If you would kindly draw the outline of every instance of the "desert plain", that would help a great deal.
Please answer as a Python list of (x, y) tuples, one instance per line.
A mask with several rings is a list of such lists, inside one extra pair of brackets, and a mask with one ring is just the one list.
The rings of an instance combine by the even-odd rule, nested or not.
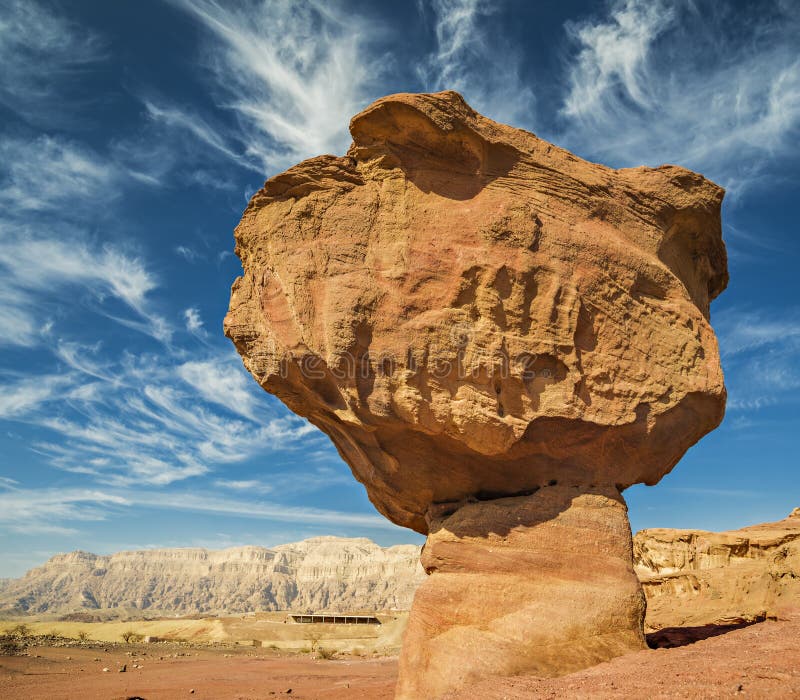
[[(397, 654), (359, 656), (341, 653), (327, 660), (315, 654), (231, 646), (209, 647), (203, 644), (112, 644), (92, 643), (79, 647), (31, 646), (24, 656), (0, 657), (0, 697), (23, 700), (70, 700), (79, 696), (88, 700), (200, 698), (234, 700), (266, 700), (279, 697), (340, 700), (352, 698), (390, 700), (397, 681)], [(800, 696), (800, 618), (799, 614), (733, 629), (681, 647), (650, 649), (622, 656), (588, 669), (557, 678), (514, 677), (482, 683), (449, 697), (474, 700), (540, 698), (620, 698), (639, 697), (662, 698), (791, 698)]]

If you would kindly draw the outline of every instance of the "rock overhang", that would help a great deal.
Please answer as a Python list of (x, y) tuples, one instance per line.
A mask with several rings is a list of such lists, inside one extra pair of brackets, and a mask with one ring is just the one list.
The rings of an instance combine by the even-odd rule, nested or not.
[(557, 482), (578, 485), (656, 483), (698, 439), (721, 422), (726, 398), (716, 341), (709, 323), (709, 303), (727, 284), (727, 265), (720, 223), (721, 187), (678, 166), (615, 170), (585, 161), (522, 130), (498, 124), (474, 112), (456, 92), (428, 95), (400, 94), (378, 100), (351, 121), (353, 144), (345, 157), (315, 157), (271, 179), (251, 201), (235, 234), (245, 273), (234, 285), (225, 329), (259, 383), (329, 435), (379, 510), (393, 521), (425, 533), (430, 505), (489, 494), (512, 495)]

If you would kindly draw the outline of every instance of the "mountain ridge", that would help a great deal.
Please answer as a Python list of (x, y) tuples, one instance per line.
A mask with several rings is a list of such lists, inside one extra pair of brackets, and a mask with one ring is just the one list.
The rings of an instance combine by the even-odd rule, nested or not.
[(279, 610), (356, 610), (407, 609), (424, 573), (419, 563), (420, 548), (414, 544), (382, 547), (365, 538), (345, 538), (323, 536), (272, 547), (246, 545), (217, 550), (199, 547), (128, 550), (102, 556), (81, 550), (53, 555), (47, 562), (0, 586), (0, 612), (7, 614), (71, 613), (112, 608), (127, 608), (173, 614), (208, 614)]

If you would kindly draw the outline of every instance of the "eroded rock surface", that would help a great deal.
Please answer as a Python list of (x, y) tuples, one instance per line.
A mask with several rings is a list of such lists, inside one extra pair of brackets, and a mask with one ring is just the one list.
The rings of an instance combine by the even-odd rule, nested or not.
[(329, 434), (380, 511), (393, 521), (426, 533), (425, 515), (431, 502), (452, 501), (481, 493), (514, 494), (558, 478), (568, 482), (656, 483), (694, 442), (720, 422), (726, 400), (716, 342), (708, 320), (709, 303), (727, 284), (726, 258), (720, 231), (721, 187), (676, 166), (615, 170), (584, 161), (524, 131), (497, 124), (473, 112), (455, 92), (431, 95), (397, 95), (381, 99), (351, 120), (354, 143), (345, 157), (321, 156), (304, 162), (271, 180), (253, 197), (235, 233), (244, 273), (234, 286), (225, 328), (252, 374), (268, 390)]
[(737, 530), (717, 533), (697, 530), (649, 529), (638, 532), (634, 539), (636, 570), (641, 580), (648, 603), (647, 625), (652, 630), (676, 627), (695, 627), (753, 622), (768, 616), (781, 616), (786, 609), (795, 608), (800, 611), (800, 509), (795, 509), (788, 517), (778, 522), (755, 525)]
[[(225, 329), (259, 384), (329, 435), (379, 511), (395, 522), (431, 536), (432, 550), (452, 522), (437, 517), (442, 508), (492, 511), (491, 500), (506, 498), (539, 499), (539, 488), (572, 488), (576, 495), (614, 494), (635, 482), (656, 483), (694, 442), (719, 424), (724, 412), (725, 392), (715, 337), (709, 323), (709, 303), (728, 283), (720, 220), (722, 188), (679, 166), (615, 170), (579, 159), (525, 131), (498, 124), (474, 112), (455, 92), (427, 95), (399, 94), (380, 99), (351, 120), (353, 143), (345, 157), (314, 157), (269, 180), (251, 201), (236, 231), (237, 251), (245, 270), (233, 287)], [(628, 593), (629, 545), (623, 544), (617, 591), (627, 609), (602, 630), (559, 613), (567, 599), (559, 596), (537, 624), (585, 625), (574, 639), (615, 632), (639, 645), (641, 633), (629, 635), (631, 614), (641, 623), (641, 611)], [(416, 627), (427, 649), (443, 645), (478, 673), (491, 673), (491, 666), (458, 650), (446, 632), (433, 623)], [(505, 546), (534, 553), (543, 544), (536, 527), (521, 521), (491, 551), (500, 557)], [(493, 612), (487, 598), (480, 614), (465, 625), (481, 628)], [(530, 667), (534, 654), (519, 653), (518, 672)], [(499, 624), (493, 644), (504, 644), (510, 629)], [(402, 675), (421, 675), (420, 668), (404, 659)], [(487, 542), (494, 531), (488, 514), (481, 521)], [(466, 552), (481, 546), (472, 540), (457, 543)], [(433, 573), (426, 591), (447, 574)], [(414, 606), (410, 630), (423, 615)], [(550, 568), (536, 574), (545, 588)], [(452, 594), (447, 601), (454, 611), (460, 600)], [(564, 502), (562, 513), (572, 514), (573, 504)], [(590, 578), (584, 568), (574, 578)]]
[(642, 619), (646, 605), (632, 565), (630, 531), (625, 504), (615, 489), (598, 489), (586, 494), (571, 486), (555, 486), (541, 489), (535, 495), (468, 504), (449, 515), (446, 511), (433, 518), (421, 561), (430, 577), (418, 588), (405, 636), (400, 666), (399, 698), (434, 698), (456, 687), (468, 687), (486, 676), (524, 673), (549, 677), (577, 670), (644, 646)]

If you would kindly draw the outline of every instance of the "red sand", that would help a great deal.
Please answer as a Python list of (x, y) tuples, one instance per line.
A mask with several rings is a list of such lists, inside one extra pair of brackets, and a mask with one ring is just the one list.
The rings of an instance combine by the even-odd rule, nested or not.
[[(0, 657), (0, 697), (4, 700), (112, 700), (139, 697), (149, 700), (174, 700), (178, 698), (216, 700), (251, 700), (283, 697), (301, 699), (347, 700), (351, 698), (388, 699), (393, 697), (397, 663), (396, 658), (380, 659), (315, 660), (305, 656), (247, 656), (242, 653), (228, 655), (222, 650), (190, 650), (190, 656), (174, 658), (170, 655), (159, 661), (159, 655), (168, 653), (149, 646), (146, 656), (126, 656), (124, 649), (104, 653), (102, 649), (34, 648), (29, 651), (42, 657)], [(127, 671), (119, 674), (118, 667), (127, 663)], [(138, 662), (143, 668), (132, 668)]]
[[(30, 649), (32, 656), (0, 657), (0, 697), (4, 700), (104, 700), (140, 697), (147, 700), (208, 699), (266, 700), (279, 697), (321, 700), (392, 699), (397, 669), (396, 658), (317, 660), (304, 656), (280, 656), (261, 650), (228, 654), (223, 650), (195, 650), (190, 656), (172, 657), (173, 649), (150, 646), (131, 647), (146, 656), (127, 656), (124, 649), (47, 648)], [(523, 677), (489, 680), (455, 697), (472, 700), (539, 698), (777, 698), (800, 698), (800, 616), (787, 621), (766, 622), (681, 647), (637, 652), (580, 672), (554, 679)], [(122, 663), (127, 664), (127, 673), (116, 672)], [(143, 668), (132, 668), (138, 662)]]

